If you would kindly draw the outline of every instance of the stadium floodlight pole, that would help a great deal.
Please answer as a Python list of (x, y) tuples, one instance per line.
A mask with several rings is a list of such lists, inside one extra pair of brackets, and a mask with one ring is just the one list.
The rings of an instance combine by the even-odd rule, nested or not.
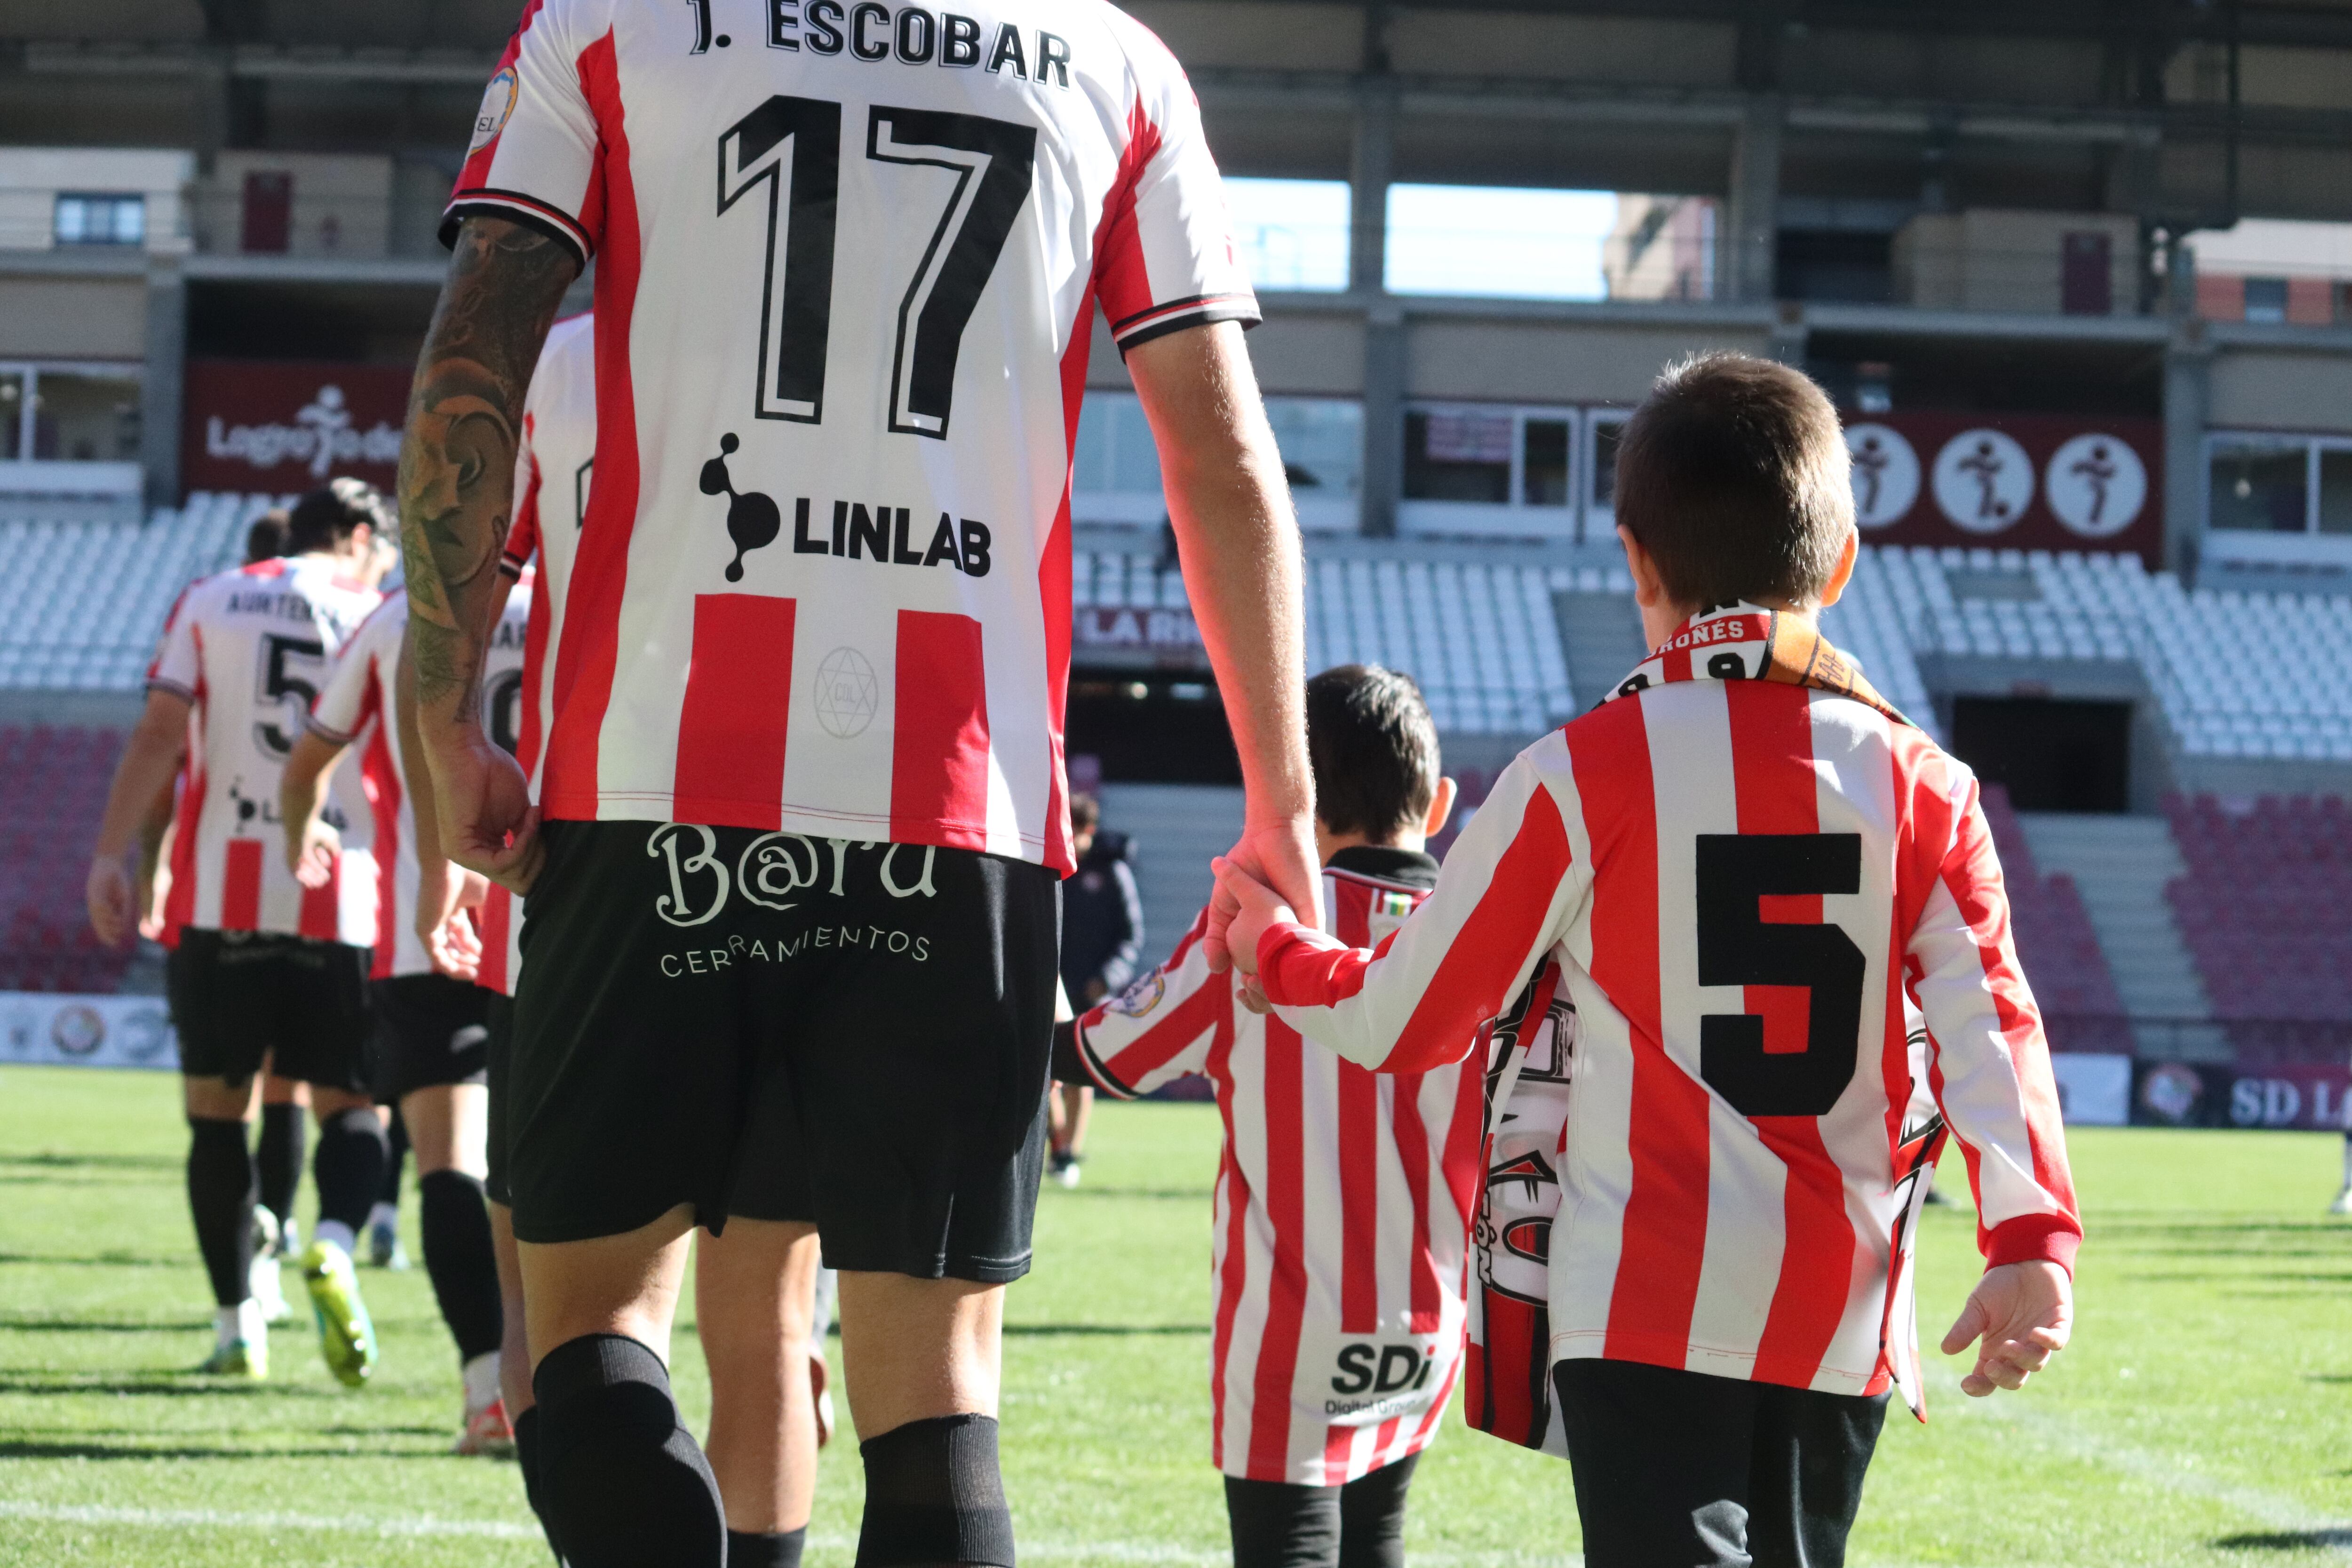
[[(1245, 827), (1227, 858), (1254, 868), (1308, 921), (1320, 919), (1320, 874), (1313, 839), (1314, 794), (1305, 742), (1303, 561), (1283, 468), (1237, 323), (1223, 321), (1134, 344), (1126, 361), (1156, 438), (1170, 515), (1187, 589), (1232, 729), (1244, 782)], [(1229, 968), (1223, 932), (1236, 909), (1219, 890), (1204, 942), (1213, 971)]]
[(523, 894), (544, 858), (526, 779), (517, 763), (484, 731), (479, 687), (484, 652), (508, 589), (497, 567), (512, 519), (513, 477), (525, 394), (562, 295), (581, 269), (572, 252), (531, 227), (479, 216), (464, 220), (417, 367), (398, 472), (402, 540), (411, 607), (409, 651), (414, 667), (417, 729), (431, 773), (444, 851), (449, 858)]

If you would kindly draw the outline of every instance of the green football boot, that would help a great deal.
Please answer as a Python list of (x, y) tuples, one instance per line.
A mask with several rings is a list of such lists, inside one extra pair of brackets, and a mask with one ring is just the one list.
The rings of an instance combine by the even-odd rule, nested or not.
[(332, 1376), (348, 1387), (362, 1386), (378, 1362), (377, 1343), (351, 1258), (338, 1244), (315, 1239), (302, 1254), (299, 1264), (312, 1304), (325, 1359)]
[(268, 1376), (268, 1341), (240, 1339), (218, 1345), (196, 1370), (201, 1374), (263, 1380)]

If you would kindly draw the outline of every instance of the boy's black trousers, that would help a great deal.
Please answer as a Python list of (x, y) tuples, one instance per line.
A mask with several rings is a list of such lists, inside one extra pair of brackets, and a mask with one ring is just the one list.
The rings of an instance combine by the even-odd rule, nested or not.
[(1827, 1394), (1633, 1363), (1595, 1360), (1561, 1361), (1553, 1369), (1574, 1479), (1587, 1568), (1840, 1568), (1888, 1397)]

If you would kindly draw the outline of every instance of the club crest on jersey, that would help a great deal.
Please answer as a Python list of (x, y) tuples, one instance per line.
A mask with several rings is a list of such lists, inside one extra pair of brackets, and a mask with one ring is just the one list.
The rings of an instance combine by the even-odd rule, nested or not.
[(510, 66), (500, 70), (490, 79), (474, 124), (468, 153), (478, 152), (498, 137), (511, 116), (519, 94), (519, 80), (516, 69)]
[[(992, 566), (992, 532), (986, 523), (940, 511), (927, 545), (917, 545), (913, 509), (835, 500), (832, 502), (829, 534), (812, 532), (814, 508), (811, 497), (794, 498), (793, 552), (874, 562), (885, 565), (928, 568), (943, 564), (969, 576), (986, 577)], [(766, 493), (736, 490), (727, 462), (740, 447), (740, 437), (730, 431), (721, 436), (719, 455), (703, 463), (698, 484), (703, 495), (729, 497), (726, 527), (736, 552), (723, 573), (730, 583), (742, 581), (744, 555), (775, 542), (782, 529), (779, 502)]]
[(1155, 969), (1132, 982), (1121, 991), (1103, 1004), (1107, 1011), (1135, 1018), (1146, 1016), (1164, 1000), (1166, 987), (1165, 977), (1161, 971)]

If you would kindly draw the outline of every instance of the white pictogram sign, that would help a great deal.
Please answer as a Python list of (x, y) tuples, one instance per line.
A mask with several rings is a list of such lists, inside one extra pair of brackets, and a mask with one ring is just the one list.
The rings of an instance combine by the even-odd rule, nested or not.
[(2141, 459), (2128, 445), (2111, 436), (2095, 432), (2075, 437), (2060, 446), (2050, 459), (2043, 475), (2043, 492), (2050, 510), (2069, 531), (2088, 539), (2110, 537), (2131, 525), (2142, 512), (2147, 495), (2147, 474)]
[(1887, 526), (1906, 515), (1916, 502), (1922, 473), (1916, 452), (1906, 438), (1888, 426), (1868, 423), (1850, 426), (1846, 432), (1857, 525), (1865, 530)]
[(1938, 508), (1952, 523), (1967, 531), (1982, 534), (1999, 533), (2016, 524), (2032, 500), (2035, 480), (2032, 465), (2019, 442), (1999, 430), (1984, 427), (1962, 431), (1945, 445), (1935, 460), (1932, 477), (1933, 493)]

